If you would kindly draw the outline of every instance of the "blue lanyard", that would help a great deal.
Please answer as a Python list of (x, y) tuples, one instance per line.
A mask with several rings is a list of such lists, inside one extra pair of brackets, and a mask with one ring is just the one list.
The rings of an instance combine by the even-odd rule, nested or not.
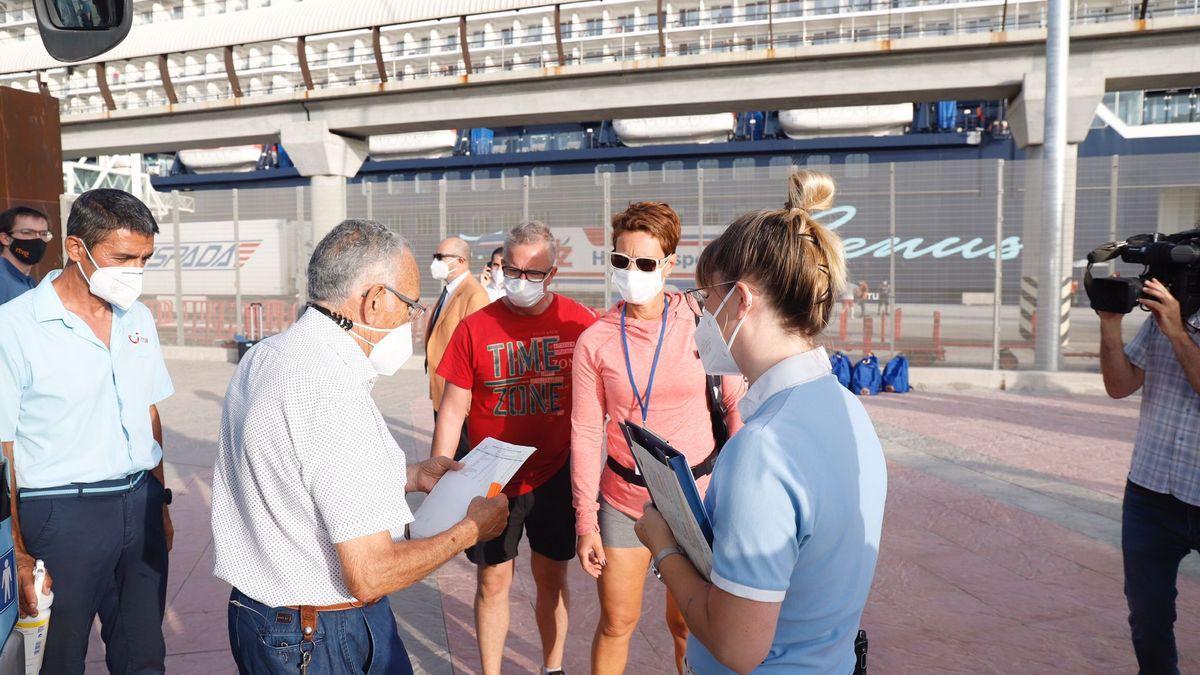
[(669, 298), (664, 298), (664, 307), (659, 337), (644, 397), (639, 392), (632, 369), (625, 325), (627, 304), (622, 306), (621, 321), (621, 336), (627, 375), (635, 398), (641, 410), (643, 424), (647, 421), (652, 389), (665, 334), (669, 305)]

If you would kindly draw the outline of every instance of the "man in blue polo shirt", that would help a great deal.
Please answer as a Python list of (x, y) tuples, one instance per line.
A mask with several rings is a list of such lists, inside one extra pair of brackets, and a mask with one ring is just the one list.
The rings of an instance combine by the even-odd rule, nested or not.
[(66, 268), (49, 274), (35, 289), (0, 307), (0, 441), (12, 468), (14, 532), (22, 615), (37, 612), (31, 575), (35, 560), (44, 559), (55, 597), (42, 672), (69, 674), (83, 673), (90, 631), (96, 614), (100, 613), (108, 670), (123, 673), (164, 673), (165, 648), (161, 626), (164, 611), (168, 553), (172, 530), (167, 508), (172, 496), (163, 486), (161, 425), (155, 405), (173, 393), (151, 313), (137, 301), (143, 268), (153, 252), (157, 224), (147, 207), (129, 193), (104, 189), (83, 193), (74, 204), (67, 223)]
[(0, 305), (5, 303), (35, 287), (36, 282), (32, 275), (32, 268), (43, 259), (48, 244), (53, 238), (46, 215), (32, 207), (16, 206), (0, 213)]

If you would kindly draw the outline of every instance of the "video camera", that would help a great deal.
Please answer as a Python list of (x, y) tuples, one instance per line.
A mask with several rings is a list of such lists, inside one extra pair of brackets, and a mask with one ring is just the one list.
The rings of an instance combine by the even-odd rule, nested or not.
[[(1110, 242), (1088, 254), (1085, 287), (1093, 309), (1099, 311), (1125, 314), (1131, 312), (1138, 304), (1138, 300), (1143, 297), (1143, 284), (1150, 279), (1156, 279), (1167, 287), (1180, 304), (1182, 317), (1186, 320), (1200, 309), (1200, 229), (1195, 229), (1165, 236), (1160, 233), (1136, 235), (1122, 242)], [(1123, 262), (1144, 265), (1143, 272), (1136, 278), (1116, 277), (1092, 278), (1092, 266), (1119, 257)]]

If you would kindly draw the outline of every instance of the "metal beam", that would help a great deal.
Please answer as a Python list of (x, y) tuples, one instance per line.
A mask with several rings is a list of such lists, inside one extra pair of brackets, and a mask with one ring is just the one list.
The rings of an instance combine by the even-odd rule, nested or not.
[(165, 53), (158, 55), (158, 66), (160, 77), (164, 91), (169, 102), (173, 105), (178, 104), (178, 98), (174, 88), (169, 69), (169, 62)]
[(556, 47), (559, 67), (567, 65), (562, 36), (561, 21), (561, 5), (555, 5), (554, 12), (554, 26)]
[(664, 8), (664, 0), (658, 0), (657, 4), (656, 17), (657, 30), (659, 49), (658, 57), (666, 57), (666, 49), (665, 30), (666, 16)]
[(460, 48), (465, 68), (468, 75), (472, 74), (473, 72), (468, 42), (467, 23), (466, 16), (460, 16), (459, 21), (459, 34)]
[(301, 72), (303, 82), (307, 91), (313, 91), (315, 89), (308, 62), (306, 47), (306, 37), (302, 36), (297, 39), (297, 57)]
[(381, 83), (387, 83), (388, 77), (382, 51), (381, 40), (381, 28), (377, 26), (372, 29), (372, 41), (374, 54), (379, 78)]
[(96, 74), (99, 89), (102, 97), (108, 110), (112, 111), (116, 109), (115, 102), (108, 84), (106, 72), (106, 64), (102, 62), (94, 64), (94, 70)]
[(242, 98), (243, 94), (237, 74), (233, 53), (234, 49), (234, 45), (227, 45), (224, 50), (224, 61), (227, 78), (231, 88), (234, 98)]

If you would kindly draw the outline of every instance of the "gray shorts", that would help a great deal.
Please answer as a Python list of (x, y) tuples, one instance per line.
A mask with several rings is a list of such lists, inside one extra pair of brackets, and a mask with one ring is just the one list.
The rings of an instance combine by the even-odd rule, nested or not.
[(601, 498), (598, 519), (603, 546), (611, 548), (639, 548), (643, 547), (635, 532), (635, 520), (608, 503), (605, 499)]

